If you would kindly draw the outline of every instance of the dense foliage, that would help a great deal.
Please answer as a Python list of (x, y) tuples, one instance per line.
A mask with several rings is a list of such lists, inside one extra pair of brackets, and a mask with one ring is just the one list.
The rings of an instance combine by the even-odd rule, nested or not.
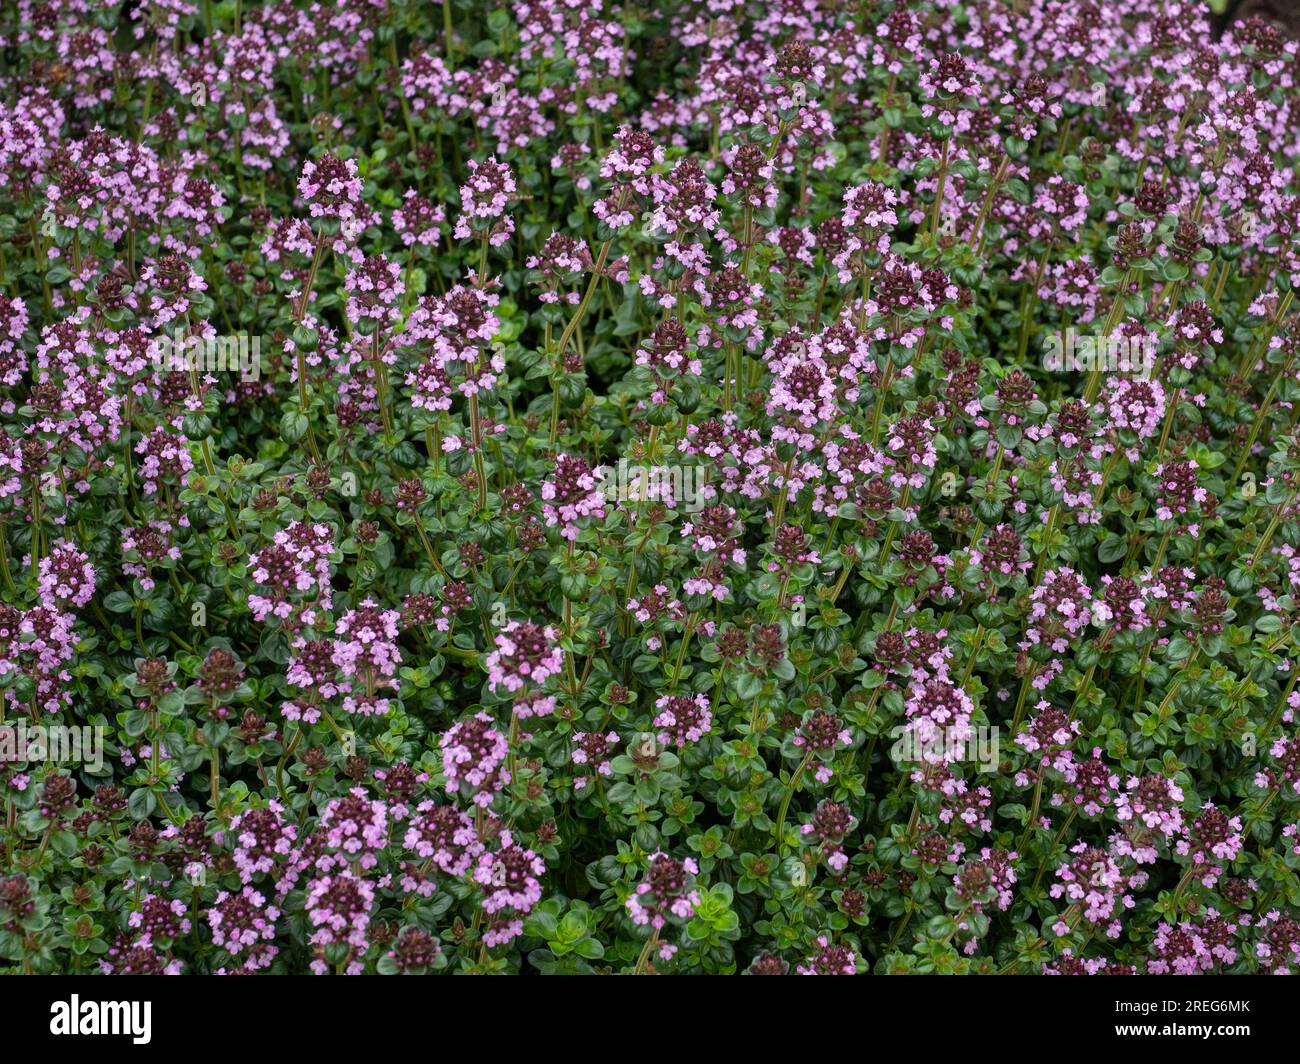
[(1214, 39), (1206, 9), (1192, 2), (781, 0), (518, 0), (496, 10), (475, 3), (13, 0), (0, 11), (0, 780), (0, 959), (23, 972), (1285, 973), (1300, 961), (1300, 693), (1298, 689), (1300, 282), (1300, 46), (1257, 19)]

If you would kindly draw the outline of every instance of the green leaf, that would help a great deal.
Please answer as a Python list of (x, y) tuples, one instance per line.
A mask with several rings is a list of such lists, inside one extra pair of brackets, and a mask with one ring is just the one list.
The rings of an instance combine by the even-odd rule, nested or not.
[(1128, 551), (1127, 541), (1122, 536), (1115, 534), (1109, 534), (1098, 546), (1097, 554), (1099, 561), (1106, 564), (1113, 563), (1126, 556)]
[(287, 411), (281, 418), (280, 427), (280, 435), (286, 442), (293, 443), (303, 438), (308, 433), (309, 423), (305, 413), (294, 411)]
[(108, 594), (103, 601), (105, 607), (112, 612), (119, 613), (131, 612), (134, 608), (135, 603), (133, 597), (125, 591), (117, 590)]
[(135, 820), (142, 820), (148, 818), (155, 810), (157, 806), (156, 797), (152, 791), (147, 788), (139, 788), (132, 792), (128, 805), (128, 812)]

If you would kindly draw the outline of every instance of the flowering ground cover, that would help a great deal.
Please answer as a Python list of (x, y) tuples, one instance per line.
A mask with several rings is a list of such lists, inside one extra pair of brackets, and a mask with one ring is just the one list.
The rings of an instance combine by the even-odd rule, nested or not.
[(1184, 0), (937, 0), (933, 2), (520, 0), (510, 3), (15, 0), (0, 15), (0, 958), (10, 971), (45, 973), (1290, 973), (1300, 962), (1300, 617), (1300, 318), (1292, 294), (1300, 275), (1300, 45), (1258, 18), (1215, 34), (1207, 7)]

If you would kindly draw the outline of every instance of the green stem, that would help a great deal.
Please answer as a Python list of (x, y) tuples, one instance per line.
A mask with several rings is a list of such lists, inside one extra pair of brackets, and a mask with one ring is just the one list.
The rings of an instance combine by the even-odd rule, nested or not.
[(784, 826), (790, 803), (802, 775), (813, 756), (811, 748), (805, 755), (791, 777), (785, 790), (779, 810), (774, 833), (778, 848), (781, 846)]

